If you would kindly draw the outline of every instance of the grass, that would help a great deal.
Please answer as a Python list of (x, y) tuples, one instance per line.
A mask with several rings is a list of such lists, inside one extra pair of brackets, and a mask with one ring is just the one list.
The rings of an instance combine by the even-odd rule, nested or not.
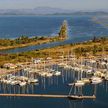
[[(21, 41), (22, 42), (18, 43), (15, 41), (18, 39), (13, 40), (7, 39), (0, 39), (0, 50), (12, 49), (17, 48), (24, 47), (28, 46), (37, 45), (48, 43), (59, 41), (62, 41), (66, 39), (60, 39), (60, 37), (59, 36), (55, 36), (53, 37), (42, 37), (44, 38), (41, 37), (35, 40), (34, 38), (28, 38), (25, 40), (23, 39), (19, 41)], [(23, 40), (23, 42), (22, 41)]]
[[(5, 63), (9, 62), (14, 63), (31, 61), (32, 58), (46, 58), (50, 56), (51, 57), (55, 59), (56, 59), (64, 53), (64, 55), (66, 55), (70, 52), (75, 53), (77, 57), (83, 56), (84, 57), (89, 56), (87, 55), (92, 56), (102, 55), (104, 52), (104, 54), (108, 54), (108, 39), (105, 40), (103, 44), (103, 42), (100, 38), (100, 41), (99, 39), (95, 41), (90, 41), (81, 43), (71, 44), (59, 46), (51, 48), (49, 48), (41, 50), (32, 51), (20, 53), (14, 54), (1, 55), (0, 58), (0, 66), (1, 66)], [(104, 51), (103, 49), (104, 47)]]

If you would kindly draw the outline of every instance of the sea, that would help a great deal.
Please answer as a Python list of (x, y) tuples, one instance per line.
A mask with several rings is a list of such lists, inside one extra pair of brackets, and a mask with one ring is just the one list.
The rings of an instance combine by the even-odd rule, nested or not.
[[(28, 51), (39, 49), (40, 49), (62, 45), (71, 43), (82, 42), (92, 39), (93, 39), (94, 35), (96, 37), (108, 36), (108, 28), (106, 23), (108, 23), (108, 16), (104, 16), (78, 15), (75, 16), (71, 15), (61, 15), (57, 16), (51, 15), (53, 16), (0, 16), (0, 38), (5, 38), (5, 39), (9, 38), (12, 39), (17, 38), (23, 35), (25, 35), (29, 37), (36, 36), (53, 36), (57, 34), (63, 21), (66, 20), (68, 21), (68, 26), (69, 30), (68, 32), (69, 38), (66, 40), (62, 42), (58, 42), (47, 44), (35, 46), (36, 45), (22, 48), (18, 48), (14, 49), (0, 51), (3, 53), (14, 53)], [(100, 84), (94, 85), (88, 85), (90, 84), (85, 85), (82, 89), (83, 94), (86, 95), (93, 95), (94, 91), (94, 88), (96, 88), (96, 99), (80, 100), (70, 100), (67, 98), (47, 98), (27, 97), (9, 97), (11, 96), (4, 97), (0, 97), (0, 107), (3, 108), (108, 108), (108, 82), (106, 81), (105, 81)], [(69, 92), (71, 87), (67, 85), (74, 81), (77, 75), (71, 70), (65, 70), (62, 68), (58, 68), (60, 69), (58, 70), (62, 72), (62, 76), (54, 76), (50, 78), (38, 77), (39, 81), (39, 84), (34, 84), (28, 85), (25, 87), (13, 86), (2, 84), (0, 84), (0, 93), (20, 93), (41, 94), (53, 94), (64, 95), (68, 95)], [(74, 87), (72, 90), (72, 94), (74, 94)]]
[(83, 42), (88, 40), (93, 39), (94, 35), (95, 37), (99, 37), (108, 36), (108, 16), (101, 16), (83, 15), (57, 15), (54, 15), (50, 16), (0, 16), (0, 38), (9, 38), (14, 39), (19, 37), (23, 35), (26, 36), (30, 37), (37, 36), (45, 36), (49, 37), (57, 35), (59, 33), (60, 27), (61, 25), (64, 20), (67, 20), (68, 24), (68, 36), (69, 36), (67, 40), (61, 42), (57, 42), (48, 44), (38, 45), (28, 46), (30, 47), (19, 48), (7, 50), (1, 51), (3, 53), (15, 53), (28, 51), (40, 49), (52, 47), (60, 45), (69, 44), (79, 42)]

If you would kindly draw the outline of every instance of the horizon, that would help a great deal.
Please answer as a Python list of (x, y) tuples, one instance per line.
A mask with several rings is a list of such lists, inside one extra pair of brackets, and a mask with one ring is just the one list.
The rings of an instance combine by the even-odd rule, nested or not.
[(102, 10), (100, 9), (104, 10), (108, 10), (108, 0), (100, 0), (102, 1), (96, 0), (70, 0), (72, 1), (68, 0), (67, 1), (65, 0), (58, 0), (60, 1), (56, 0), (55, 1), (53, 0), (17, 0), (19, 1), (15, 0), (0, 0), (0, 9), (33, 9), (39, 7), (45, 7), (56, 8), (68, 10), (76, 10), (74, 11), (83, 10)]
[(60, 9), (61, 10), (75, 12), (93, 12), (97, 11), (98, 13), (98, 11), (102, 12), (100, 11), (104, 12), (108, 12), (108, 9), (104, 8), (98, 9), (84, 9), (86, 10), (81, 9), (77, 10), (73, 9), (65, 9), (56, 7), (42, 6), (36, 6), (38, 7), (30, 8), (0, 8), (0, 10), (29, 10), (30, 9), (31, 10), (40, 9), (38, 8), (43, 9), (47, 8), (51, 9), (49, 8), (54, 9), (58, 9), (59, 10)]

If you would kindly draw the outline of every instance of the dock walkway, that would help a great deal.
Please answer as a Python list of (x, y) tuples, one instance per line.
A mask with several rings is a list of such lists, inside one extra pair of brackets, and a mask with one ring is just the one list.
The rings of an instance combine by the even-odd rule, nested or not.
[[(0, 97), (8, 97), (6, 96), (15, 97), (38, 97), (51, 98), (68, 98), (70, 96), (67, 95), (57, 95), (43, 94), (0, 94)], [(84, 99), (95, 99), (97, 97), (93, 95), (94, 96), (80, 96), (79, 98)], [(73, 95), (71, 95), (70, 97), (78, 99), (78, 96), (77, 97)]]
[(8, 96), (15, 97), (41, 97), (54, 98), (66, 98), (68, 96), (66, 95), (55, 95), (41, 94), (0, 94), (0, 97), (4, 97)]

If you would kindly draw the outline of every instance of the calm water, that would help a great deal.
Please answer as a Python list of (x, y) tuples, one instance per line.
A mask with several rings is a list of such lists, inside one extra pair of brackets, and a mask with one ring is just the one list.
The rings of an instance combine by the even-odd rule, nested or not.
[[(103, 82), (103, 83), (96, 85), (96, 93), (97, 99), (95, 100), (88, 100), (78, 101), (70, 100), (62, 98), (41, 98), (25, 97), (27, 98), (21, 97), (0, 97), (0, 106), (3, 108), (37, 108), (44, 108), (42, 107), (49, 108), (108, 108), (108, 101), (107, 103), (108, 97), (108, 82)], [(3, 93), (29, 93), (33, 94), (38, 93), (43, 94), (68, 94), (70, 87), (66, 85), (69, 83), (76, 79), (77, 79), (78, 74), (76, 74), (71, 70), (62, 70), (62, 68), (59, 68), (59, 71), (62, 71), (62, 76), (56, 77), (56, 76), (49, 78), (38, 77), (39, 79), (39, 84), (37, 85), (27, 85), (26, 87), (12, 86), (0, 85), (0, 92)], [(83, 94), (86, 95), (92, 95), (94, 90), (94, 85), (87, 85), (83, 87)], [(72, 92), (73, 94), (74, 90), (74, 88)]]
[[(62, 25), (63, 20), (67, 20), (68, 21), (69, 31), (69, 39), (63, 42), (57, 42), (49, 44), (35, 46), (31, 46), (22, 48), (18, 48), (10, 50), (3, 51), (1, 52), (8, 53), (12, 53), (34, 50), (42, 48), (52, 47), (54, 46), (61, 45), (69, 43), (80, 42), (85, 41), (91, 39), (95, 36), (99, 37), (102, 36), (108, 36), (108, 28), (104, 26), (103, 25), (102, 18), (105, 18), (101, 16), (101, 23), (97, 23), (97, 20), (93, 20), (94, 16), (11, 16), (3, 17), (5, 16), (0, 16), (0, 38), (14, 38), (18, 37), (22, 35), (33, 36), (53, 36), (58, 33), (61, 23)], [(108, 20), (106, 20), (104, 21), (108, 22)], [(96, 15), (95, 17), (97, 18)], [(100, 22), (100, 19), (99, 20)]]
[[(101, 23), (96, 23), (96, 21), (92, 19), (94, 17), (92, 16), (40, 16), (17, 16), (11, 17), (13, 16), (6, 16), (8, 17), (1, 16), (0, 19), (0, 38), (15, 38), (22, 35), (32, 36), (36, 35), (37, 36), (43, 35), (44, 36), (52, 36), (57, 33), (62, 22), (65, 18), (68, 21), (69, 25), (69, 39), (63, 42), (57, 42), (49, 44), (42, 45), (36, 46), (32, 46), (21, 48), (14, 49), (3, 51), (1, 52), (10, 53), (15, 52), (13, 53), (19, 52), (33, 50), (37, 49), (50, 47), (69, 43), (85, 41), (90, 39), (94, 37), (92, 36), (96, 36), (98, 37), (104, 35), (104, 36), (108, 36), (108, 30), (106, 26), (103, 26), (103, 23), (101, 19)], [(96, 85), (97, 91), (96, 90), (97, 99), (95, 100), (91, 100), (75, 101), (71, 101), (67, 99), (62, 99), (40, 98), (33, 98), (27, 97), (29, 98), (19, 97), (0, 97), (0, 104), (1, 108), (44, 108), (42, 107), (49, 108), (108, 108), (108, 82), (102, 82), (104, 83)], [(62, 72), (62, 76), (49, 78), (43, 78), (39, 77), (39, 85), (29, 85), (25, 88), (21, 88), (18, 86), (13, 87), (0, 84), (0, 93), (35, 93), (56, 94), (68, 94), (70, 88), (67, 84), (73, 81), (75, 77), (75, 73), (70, 70), (66, 71), (66, 70)], [(83, 93), (88, 95), (92, 95), (94, 90), (94, 85), (87, 85), (83, 87)]]

